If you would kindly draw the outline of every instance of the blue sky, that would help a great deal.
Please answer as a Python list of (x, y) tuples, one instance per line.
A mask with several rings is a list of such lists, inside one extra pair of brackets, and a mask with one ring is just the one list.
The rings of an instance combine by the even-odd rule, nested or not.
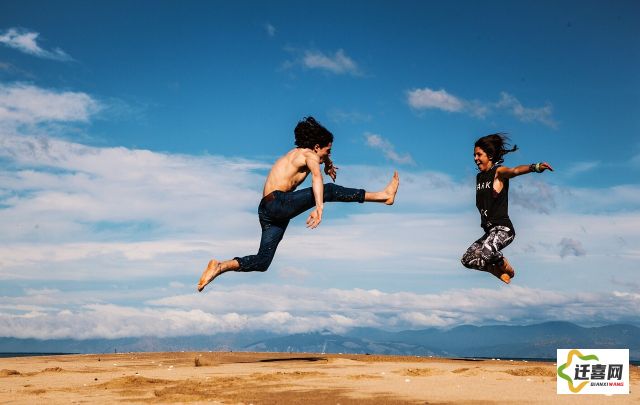
[[(22, 2), (0, 4), (0, 330), (2, 337), (111, 337), (151, 335), (169, 336), (268, 328), (282, 333), (367, 326), (395, 329), (568, 320), (588, 326), (620, 321), (639, 325), (640, 201), (640, 53), (639, 4), (629, 1), (497, 2), (299, 2)], [(330, 205), (318, 230), (306, 230), (301, 217), (292, 223), (268, 273), (225, 274), (201, 295), (193, 291), (206, 261), (253, 253), (260, 239), (256, 211), (264, 178), (272, 162), (292, 146), (295, 122), (312, 114), (335, 134), (333, 154), (340, 184), (374, 190), (384, 186), (395, 168), (401, 173), (401, 188), (395, 206)], [(557, 172), (517, 177), (511, 187), (511, 216), (519, 236), (505, 251), (518, 273), (511, 286), (460, 266), (459, 257), (481, 233), (474, 197), (473, 143), (480, 135), (505, 131), (521, 149), (507, 158), (507, 166), (549, 160)]]

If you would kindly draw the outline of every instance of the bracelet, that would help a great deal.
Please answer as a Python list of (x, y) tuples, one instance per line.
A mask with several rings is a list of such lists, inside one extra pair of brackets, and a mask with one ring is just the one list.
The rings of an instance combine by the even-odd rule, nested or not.
[(531, 172), (542, 173), (543, 169), (541, 169), (541, 163), (532, 163), (529, 165), (529, 169)]

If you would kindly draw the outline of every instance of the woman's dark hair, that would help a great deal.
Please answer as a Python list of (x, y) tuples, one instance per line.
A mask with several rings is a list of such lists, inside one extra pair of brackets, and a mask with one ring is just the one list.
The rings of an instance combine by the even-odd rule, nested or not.
[(323, 148), (333, 141), (333, 134), (330, 132), (314, 119), (314, 118), (310, 116), (305, 118), (297, 124), (294, 131), (295, 135), (295, 145), (300, 148), (306, 148), (313, 149), (316, 144)]
[(510, 141), (506, 133), (496, 133), (488, 135), (482, 137), (475, 142), (475, 147), (480, 147), (494, 164), (499, 164), (504, 161), (503, 156), (508, 153), (516, 151), (518, 149), (517, 145), (510, 149), (507, 148), (511, 145), (506, 141)]

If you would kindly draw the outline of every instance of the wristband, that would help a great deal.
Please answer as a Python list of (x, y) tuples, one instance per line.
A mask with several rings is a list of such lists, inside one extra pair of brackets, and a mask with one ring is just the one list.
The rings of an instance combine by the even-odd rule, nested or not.
[(541, 163), (533, 163), (529, 165), (529, 167), (530, 171), (538, 173), (542, 173), (543, 169), (541, 167)]

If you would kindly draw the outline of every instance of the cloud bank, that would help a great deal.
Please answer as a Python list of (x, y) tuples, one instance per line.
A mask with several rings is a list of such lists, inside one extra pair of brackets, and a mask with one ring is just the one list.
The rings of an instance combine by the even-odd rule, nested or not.
[[(30, 291), (27, 297), (19, 299), (0, 298), (0, 308), (13, 307), (18, 313), (0, 312), (0, 335), (22, 338), (76, 338), (80, 339), (152, 336), (162, 337), (263, 330), (286, 334), (326, 330), (342, 333), (356, 327), (374, 327), (389, 330), (418, 329), (431, 327), (446, 328), (464, 324), (527, 324), (553, 320), (568, 320), (590, 326), (614, 322), (638, 322), (638, 313), (633, 310), (640, 302), (640, 295), (616, 291), (601, 294), (569, 293), (514, 286), (509, 288), (489, 289), (482, 288), (450, 290), (434, 294), (388, 293), (373, 289), (333, 289), (325, 290), (277, 285), (268, 286), (244, 286), (212, 292), (207, 296), (179, 295), (151, 300), (141, 307), (135, 307), (105, 303), (83, 303), (70, 309), (62, 309), (54, 302), (68, 302), (71, 298), (55, 290)], [(208, 305), (209, 301), (216, 301), (216, 306)]]
[[(32, 132), (35, 124), (90, 122), (100, 105), (90, 94), (42, 89), (32, 85), (16, 84), (1, 86), (0, 145), (0, 228), (0, 278), (7, 293), (0, 297), (0, 335), (18, 337), (76, 337), (173, 336), (266, 328), (283, 334), (324, 329), (339, 331), (359, 326), (401, 329), (496, 323), (531, 323), (549, 320), (568, 320), (585, 324), (637, 321), (638, 292), (632, 284), (620, 285), (610, 278), (634, 279), (640, 257), (638, 227), (640, 220), (640, 188), (636, 185), (619, 185), (599, 189), (567, 187), (545, 182), (547, 177), (523, 178), (513, 185), (511, 213), (519, 236), (506, 252), (518, 273), (514, 285), (503, 286), (486, 274), (462, 268), (458, 259), (470, 243), (482, 235), (473, 201), (474, 178), (455, 179), (444, 173), (411, 169), (401, 172), (402, 185), (394, 207), (371, 204), (326, 204), (323, 226), (309, 232), (299, 220), (292, 221), (269, 273), (226, 274), (202, 295), (193, 290), (202, 267), (211, 257), (228, 258), (257, 251), (260, 230), (255, 213), (268, 162), (209, 155), (194, 156), (120, 147), (99, 147)], [(392, 173), (391, 167), (341, 166), (339, 181), (344, 185), (378, 189), (385, 185)], [(406, 161), (383, 136), (368, 133), (367, 143), (398, 161)], [(603, 274), (602, 269), (616, 269), (615, 274)], [(588, 294), (580, 289), (588, 284)]]

